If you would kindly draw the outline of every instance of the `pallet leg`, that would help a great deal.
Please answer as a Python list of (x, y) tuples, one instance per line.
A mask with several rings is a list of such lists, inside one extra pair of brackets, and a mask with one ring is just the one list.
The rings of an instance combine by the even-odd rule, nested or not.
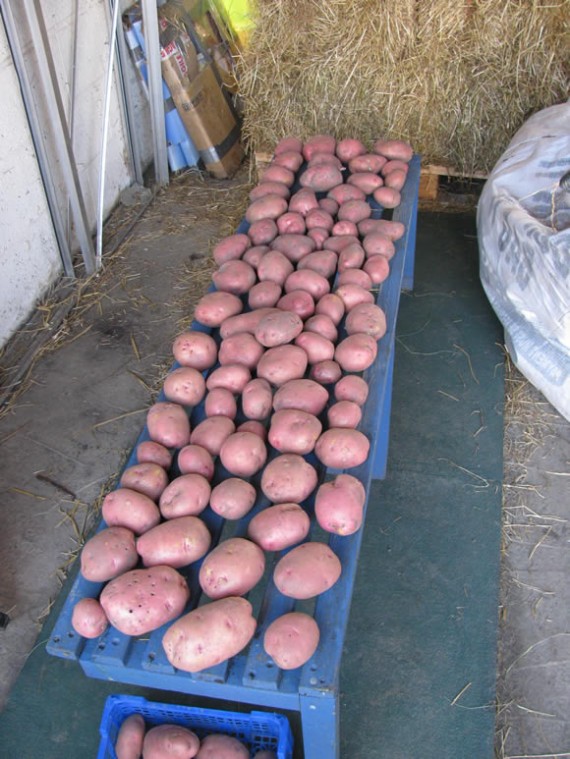
[(414, 212), (410, 221), (410, 227), (408, 233), (407, 246), (404, 264), (404, 269), (402, 283), (402, 290), (412, 291), (414, 286), (415, 249), (416, 245), (417, 212)]
[(321, 693), (317, 695), (300, 693), (300, 707), (304, 752), (304, 759), (340, 759), (340, 750), (339, 741), (340, 733), (339, 724), (338, 701), (337, 696), (331, 693)]
[(384, 479), (386, 475), (388, 452), (390, 424), (390, 417), (392, 394), (393, 371), (395, 347), (392, 347), (387, 368), (387, 379), (382, 407), (381, 414), (381, 423), (378, 430), (375, 456), (372, 471), (372, 480)]

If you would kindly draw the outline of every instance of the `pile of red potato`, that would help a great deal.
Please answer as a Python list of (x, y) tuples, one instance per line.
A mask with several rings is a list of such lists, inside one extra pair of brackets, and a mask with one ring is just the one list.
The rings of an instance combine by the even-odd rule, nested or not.
[[(361, 374), (374, 363), (387, 321), (372, 292), (388, 275), (396, 241), (406, 232), (402, 223), (372, 217), (371, 195), (384, 209), (397, 206), (413, 152), (408, 143), (378, 140), (370, 151), (358, 140), (319, 135), (304, 142), (289, 137), (277, 144), (272, 161), (251, 193), (246, 215), (249, 230), (223, 238), (212, 250), (218, 268), (213, 275), (214, 290), (200, 298), (193, 317), (205, 329), (190, 329), (175, 338), (172, 351), (177, 364), (164, 381), (163, 399), (150, 407), (147, 417), (148, 440), (137, 445), (137, 464), (125, 469), (118, 488), (106, 496), (101, 509), (106, 526), (87, 542), (81, 553), (81, 572), (87, 580), (105, 584), (99, 599), (83, 598), (74, 608), (72, 622), (78, 634), (90, 638), (101, 635), (109, 623), (126, 635), (139, 637), (171, 621), (162, 639), (166, 657), (175, 668), (195, 673), (236, 655), (248, 644), (257, 629), (251, 603), (244, 597), (264, 576), (267, 552), (286, 551), (277, 562), (272, 576), (279, 591), (292, 599), (310, 599), (328, 590), (343, 571), (339, 559), (326, 543), (307, 539), (311, 522), (303, 503), (313, 495), (316, 521), (324, 530), (344, 536), (360, 529), (365, 503), (364, 485), (346, 472), (322, 484), (312, 456), (325, 468), (349, 470), (366, 462), (371, 442), (358, 428), (369, 389)], [(292, 611), (271, 622), (263, 638), (264, 649), (281, 669), (294, 669), (309, 660), (319, 643), (319, 630), (312, 616)], [(226, 520), (239, 520), (252, 509), (261, 492), (270, 504), (251, 517), (245, 537), (232, 537), (211, 548), (211, 534), (200, 515), (208, 507)], [(180, 569), (199, 561), (199, 584), (210, 601), (183, 615), (191, 591)], [(199, 422), (191, 411), (200, 408)]]

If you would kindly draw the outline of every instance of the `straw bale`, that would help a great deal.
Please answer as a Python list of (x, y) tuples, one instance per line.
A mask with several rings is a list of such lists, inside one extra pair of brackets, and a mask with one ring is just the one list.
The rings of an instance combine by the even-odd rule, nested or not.
[(381, 137), (407, 138), (427, 162), (453, 166), (467, 174), (490, 170), (517, 129), (531, 113), (568, 97), (568, 65), (570, 0), (467, 0), (461, 4), (453, 0), (327, 0), (257, 0), (256, 28), (239, 62), (240, 91), (243, 102), (243, 137), (251, 151), (269, 152), (280, 138), (293, 134), (303, 139), (320, 132), (359, 138), (368, 144)]

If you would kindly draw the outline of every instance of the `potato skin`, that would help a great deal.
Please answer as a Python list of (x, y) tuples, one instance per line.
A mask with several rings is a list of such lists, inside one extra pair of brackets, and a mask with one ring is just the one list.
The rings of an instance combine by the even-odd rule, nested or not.
[(284, 254), (289, 261), (296, 264), (303, 257), (315, 249), (315, 243), (311, 238), (303, 234), (287, 234), (276, 237), (271, 244), (272, 250), (277, 250)]
[(376, 359), (378, 349), (376, 339), (368, 334), (360, 333), (356, 333), (350, 335), (337, 344), (335, 351), (335, 359), (345, 372), (359, 372), (363, 371), (372, 365)]
[(243, 479), (235, 477), (230, 477), (224, 479), (212, 489), (210, 500), (210, 506), (213, 511), (226, 519), (239, 519), (249, 512), (255, 503), (257, 494), (255, 488), (248, 482)]
[(317, 624), (313, 618), (304, 612), (290, 612), (279, 617), (272, 622), (265, 631), (263, 642), (264, 650), (275, 662), (279, 668), (287, 670), (298, 668), (307, 662), (316, 651), (320, 637), (320, 632)]
[(316, 134), (307, 139), (304, 143), (301, 151), (305, 159), (309, 162), (316, 154), (323, 153), (328, 153), (334, 155), (336, 147), (336, 140), (332, 135), (324, 134)]
[(269, 195), (276, 195), (287, 200), (291, 194), (288, 186), (281, 182), (271, 181), (267, 180), (260, 183), (250, 191), (249, 196), (250, 201), (254, 202)]
[[(256, 283), (256, 273), (252, 266), (242, 260), (224, 262), (212, 275), (212, 280), (218, 291), (222, 291), (239, 295), (247, 292)], [(267, 240), (274, 239), (271, 236)]]
[(168, 477), (165, 469), (157, 464), (149, 463), (143, 463), (127, 467), (123, 472), (120, 479), (120, 486), (132, 489), (142, 493), (146, 495), (153, 500), (156, 501), (168, 483)]
[(231, 474), (241, 477), (249, 477), (259, 471), (264, 465), (267, 458), (267, 450), (264, 441), (257, 435), (251, 432), (235, 432), (227, 437), (221, 447), (219, 455), (222, 464)]
[[(279, 231), (276, 222), (272, 219), (261, 219), (251, 224), (248, 230), (248, 235), (252, 241), (253, 245), (256, 246), (267, 244), (273, 240), (277, 235)], [(218, 289), (223, 289), (218, 286), (214, 279), (214, 281)], [(253, 281), (250, 286), (255, 283), (255, 275)], [(242, 260), (242, 263), (248, 263)]]
[(272, 385), (279, 387), (292, 379), (301, 378), (304, 374), (307, 367), (308, 361), (306, 352), (300, 347), (292, 345), (282, 345), (268, 349), (260, 359), (257, 366), (257, 373), (258, 377), (265, 379)]
[(351, 401), (361, 406), (365, 404), (369, 391), (369, 387), (367, 382), (363, 378), (356, 375), (347, 375), (338, 381), (334, 389), (334, 396), (337, 401)]
[(143, 533), (160, 522), (160, 512), (154, 501), (144, 494), (129, 488), (120, 487), (107, 494), (102, 502), (102, 515), (105, 522), (109, 527), (124, 527), (138, 535)]
[(95, 582), (106, 582), (131, 569), (137, 564), (138, 560), (135, 544), (135, 536), (132, 531), (124, 527), (109, 527), (101, 530), (86, 542), (81, 552), (80, 558), (81, 572), (85, 579)]
[(367, 152), (365, 145), (360, 140), (353, 138), (345, 138), (338, 141), (336, 147), (336, 154), (344, 163), (348, 163), (352, 159)]
[(176, 336), (174, 340), (172, 350), (175, 360), (182, 366), (191, 367), (200, 371), (204, 371), (214, 365), (217, 357), (217, 348), (215, 340), (209, 334), (195, 330), (189, 330)]
[(327, 418), (328, 426), (338, 428), (343, 427), (355, 429), (359, 424), (362, 417), (362, 412), (360, 406), (352, 401), (343, 400), (335, 403), (330, 406), (327, 412)]
[[(204, 397), (206, 388), (204, 378), (200, 370), (192, 367), (181, 366), (168, 373), (163, 384), (163, 391), (167, 400), (186, 406), (192, 407), (198, 405)], [(215, 355), (217, 355), (217, 350), (214, 344)]]
[(282, 294), (282, 289), (280, 285), (275, 282), (268, 280), (255, 284), (248, 293), (248, 304), (251, 309), (255, 309), (265, 307), (274, 307)]
[(390, 272), (390, 268), (388, 260), (386, 257), (379, 255), (370, 257), (363, 265), (363, 271), (367, 273), (373, 284), (379, 284), (386, 280)]
[(395, 208), (400, 204), (401, 200), (400, 192), (393, 188), (380, 186), (373, 191), (373, 195), (374, 199), (377, 203), (385, 208), (391, 209)]
[(306, 321), (304, 325), (305, 331), (313, 332), (320, 335), (334, 343), (335, 343), (338, 337), (338, 331), (334, 323), (330, 317), (325, 314), (315, 314)]
[(343, 469), (358, 466), (364, 463), (368, 456), (370, 445), (368, 438), (361, 431), (345, 428), (330, 428), (321, 435), (315, 446), (315, 452), (317, 457), (325, 466), (337, 469)]
[(309, 331), (303, 331), (295, 338), (295, 345), (299, 346), (306, 352), (309, 364), (315, 364), (326, 360), (330, 360), (334, 358), (335, 347), (333, 342), (322, 335)]
[(271, 424), (268, 435), (269, 442), (275, 449), (282, 453), (295, 453), (301, 455), (310, 453), (322, 431), (322, 425), (318, 418), (314, 415), (298, 409), (282, 409), (274, 413), (271, 418)]
[(307, 536), (310, 528), (310, 518), (303, 508), (298, 503), (284, 502), (269, 507), (256, 514), (248, 525), (248, 536), (265, 551), (280, 551), (299, 543)]
[(197, 735), (189, 729), (181, 725), (164, 723), (150, 728), (145, 734), (142, 751), (143, 759), (193, 759), (198, 753), (200, 746), (200, 741)]
[(235, 424), (231, 418), (220, 416), (215, 416), (205, 419), (196, 426), (191, 434), (190, 443), (203, 447), (213, 456), (219, 455), (221, 447), (226, 438), (235, 431)]
[(358, 285), (367, 290), (372, 289), (374, 283), (369, 274), (364, 269), (348, 268), (338, 275), (337, 284), (339, 286), (350, 283)]
[(348, 335), (363, 333), (369, 335), (375, 339), (378, 340), (384, 336), (387, 328), (386, 317), (384, 312), (377, 304), (361, 304), (354, 307), (347, 316), (345, 324), (346, 331)]
[(233, 392), (225, 388), (217, 387), (207, 391), (204, 406), (204, 410), (206, 417), (221, 416), (226, 417), (231, 419), (235, 419), (237, 412), (237, 403)]
[(297, 264), (297, 270), (300, 271), (310, 269), (327, 279), (335, 273), (337, 266), (337, 254), (333, 251), (324, 249), (312, 252), (303, 257)]
[(320, 207), (314, 190), (307, 188), (302, 188), (294, 193), (289, 200), (289, 211), (301, 214), (304, 217), (310, 210)]
[[(268, 218), (274, 220), (287, 211), (288, 207), (287, 200), (276, 193), (271, 193), (252, 201), (249, 205), (245, 213), (245, 218), (249, 223), (253, 223), (262, 219)], [(265, 181), (273, 181), (268, 179)]]
[(351, 284), (343, 284), (336, 288), (336, 294), (342, 299), (346, 312), (350, 311), (355, 306), (360, 303), (374, 303), (374, 295), (369, 291), (357, 285)]
[(350, 172), (353, 173), (366, 172), (379, 173), (388, 160), (385, 157), (375, 153), (365, 153), (350, 159), (348, 166)]
[(253, 420), (264, 420), (270, 415), (272, 407), (273, 395), (270, 383), (266, 380), (262, 378), (255, 378), (246, 385), (241, 395), (242, 410), (247, 418)]
[(255, 337), (263, 346), (267, 348), (285, 344), (290, 342), (302, 332), (303, 328), (303, 321), (298, 315), (292, 312), (284, 311), (277, 311), (264, 317), (259, 323), (255, 331)]
[(213, 666), (239, 653), (249, 642), (255, 633), (256, 621), (252, 614), (252, 605), (243, 597), (226, 597), (202, 606), (185, 615), (172, 624), (166, 632), (162, 641), (167, 659), (175, 667), (184, 671), (197, 672)]
[(210, 481), (214, 474), (214, 461), (211, 453), (205, 448), (199, 445), (190, 443), (178, 452), (177, 465), (182, 475), (194, 473), (201, 475)]
[(160, 511), (165, 519), (171, 519), (183, 516), (195, 516), (201, 513), (208, 504), (211, 489), (208, 479), (199, 473), (192, 472), (182, 474), (172, 480), (162, 493), (159, 502)]
[(84, 597), (79, 600), (73, 607), (71, 622), (73, 629), (80, 635), (88, 639), (96, 638), (103, 634), (109, 625), (109, 622), (103, 608), (98, 600), (94, 598)]
[(220, 366), (210, 373), (206, 381), (206, 386), (208, 390), (219, 388), (223, 388), (228, 390), (235, 394), (240, 394), (251, 379), (251, 373), (249, 369), (242, 364), (225, 364)]
[(292, 502), (301, 503), (307, 498), (317, 485), (317, 473), (314, 467), (301, 456), (296, 454), (282, 454), (267, 464), (262, 474), (261, 481), (261, 489), (265, 496), (274, 503)]
[(372, 147), (373, 152), (385, 157), (390, 160), (394, 159), (401, 160), (405, 162), (409, 162), (413, 156), (413, 148), (409, 143), (402, 140), (384, 140), (380, 139), (374, 142), (373, 149)]
[(301, 186), (310, 188), (318, 192), (330, 190), (343, 182), (343, 176), (340, 170), (333, 165), (321, 164), (310, 166), (300, 175), (299, 182)]
[(168, 448), (180, 448), (188, 443), (190, 435), (190, 422), (184, 407), (177, 403), (167, 402), (157, 402), (150, 407), (147, 413), (146, 422), (149, 435), (152, 440), (161, 444)]
[(247, 234), (237, 233), (228, 236), (219, 241), (214, 247), (212, 253), (215, 262), (219, 266), (230, 260), (239, 259), (247, 249), (251, 246), (251, 242)]
[(297, 599), (307, 599), (312, 598), (324, 592), (334, 585), (340, 577), (342, 569), (341, 564), (337, 556), (326, 544), (318, 542), (306, 542), (292, 549), (277, 562), (273, 575), (275, 584), (278, 590), (286, 596)]
[(291, 311), (297, 314), (304, 320), (314, 314), (315, 308), (315, 302), (311, 294), (305, 290), (294, 290), (282, 296), (278, 302), (277, 307), (284, 310)]
[(296, 408), (317, 416), (322, 412), (328, 401), (328, 393), (326, 389), (313, 380), (305, 379), (294, 379), (284, 384), (277, 390), (273, 399), (273, 407), (275, 411), (288, 408)]
[(324, 483), (318, 488), (315, 499), (315, 515), (319, 525), (325, 530), (340, 535), (349, 535), (358, 531), (362, 524), (365, 501), (366, 497), (364, 488), (361, 482), (353, 476), (345, 474), (339, 474), (334, 480)]
[(194, 318), (200, 323), (209, 327), (219, 327), (225, 319), (238, 314), (243, 310), (243, 304), (241, 300), (238, 296), (227, 292), (215, 291), (206, 294), (202, 296), (196, 305), (194, 312)]
[(313, 364), (312, 364), (309, 377), (321, 384), (327, 385), (336, 383), (342, 375), (342, 370), (337, 361), (330, 359), (326, 359)]
[(148, 440), (140, 442), (136, 449), (136, 453), (137, 463), (153, 463), (157, 464), (166, 470), (169, 469), (172, 463), (172, 455), (167, 447), (154, 441)]
[(114, 748), (117, 759), (139, 759), (142, 753), (145, 734), (145, 725), (144, 718), (139, 714), (131, 714), (125, 718), (120, 726)]
[(240, 363), (252, 370), (255, 368), (264, 352), (264, 348), (256, 339), (253, 334), (246, 332), (234, 334), (222, 340), (219, 350), (219, 361), (221, 365)]
[(344, 303), (341, 297), (333, 293), (330, 293), (320, 298), (316, 305), (315, 310), (315, 314), (325, 314), (332, 320), (335, 325), (339, 324), (345, 312), (345, 308)]
[(294, 269), (292, 262), (279, 250), (270, 250), (262, 258), (257, 268), (257, 276), (261, 282), (270, 281), (282, 287), (286, 279)]
[(357, 172), (351, 174), (347, 179), (347, 184), (354, 186), (366, 195), (372, 194), (379, 188), (383, 187), (383, 179), (377, 174), (370, 172)]
[(203, 739), (199, 753), (197, 755), (197, 759), (249, 759), (249, 750), (236, 738), (229, 735), (211, 733)]
[(182, 516), (171, 519), (162, 523), (140, 536), (137, 542), (137, 550), (142, 559), (144, 566), (149, 567), (165, 565), (176, 569), (186, 566), (203, 557), (208, 551), (211, 541), (211, 536), (205, 524), (198, 516)]
[(199, 575), (199, 583), (204, 593), (213, 600), (230, 596), (242, 596), (250, 590), (260, 581), (265, 569), (265, 558), (263, 550), (255, 543), (244, 538), (237, 537), (222, 541), (211, 551), (206, 556), (200, 568)]

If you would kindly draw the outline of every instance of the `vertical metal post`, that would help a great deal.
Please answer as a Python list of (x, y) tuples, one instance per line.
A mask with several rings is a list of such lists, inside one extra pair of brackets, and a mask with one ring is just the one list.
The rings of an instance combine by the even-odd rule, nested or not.
[(169, 181), (169, 175), (167, 155), (161, 68), (160, 43), (159, 38), (157, 4), (156, 0), (142, 0), (142, 9), (147, 61), (149, 94), (153, 141), (153, 148), (155, 172), (155, 178), (157, 185), (162, 186), (167, 185)]

